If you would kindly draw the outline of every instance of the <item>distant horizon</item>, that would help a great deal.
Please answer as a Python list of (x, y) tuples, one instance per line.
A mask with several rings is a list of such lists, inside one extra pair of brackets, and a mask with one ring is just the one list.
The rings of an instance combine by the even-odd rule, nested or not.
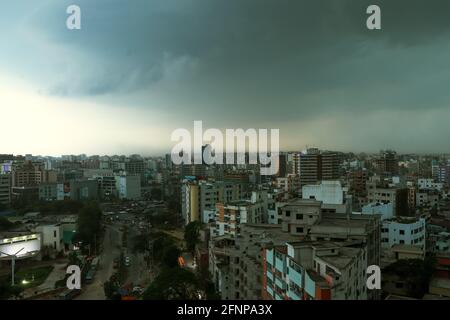
[[(116, 156), (123, 157), (130, 157), (135, 155), (143, 157), (165, 157), (165, 155), (170, 154), (170, 150), (169, 152), (155, 154), (133, 153), (122, 154), (118, 153), (101, 154), (75, 153), (71, 154), (49, 155), (36, 154), (24, 153), (10, 153), (0, 152), (0, 156), (7, 155), (11, 155), (15, 157), (25, 157), (29, 155), (33, 157), (52, 158), (61, 158), (65, 156), (75, 156), (73, 157), (86, 156), (87, 158), (94, 157), (112, 157)], [(376, 151), (372, 152), (356, 151), (344, 151), (333, 149), (326, 149), (318, 148), (319, 150), (324, 151), (328, 151), (346, 154), (352, 153), (356, 155), (366, 154), (369, 155), (376, 155), (383, 151), (395, 151), (398, 156), (412, 155), (423, 156), (450, 156), (450, 151), (449, 153), (441, 152), (430, 153), (416, 152), (399, 152), (394, 149), (383, 149)], [(297, 150), (280, 150), (280, 153), (298, 153), (303, 151), (307, 149), (301, 149)]]

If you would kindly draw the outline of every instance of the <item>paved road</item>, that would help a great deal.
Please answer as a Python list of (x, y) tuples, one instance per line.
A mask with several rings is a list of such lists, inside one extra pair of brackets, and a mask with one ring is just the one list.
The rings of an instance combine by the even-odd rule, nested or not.
[(100, 256), (99, 267), (96, 273), (93, 284), (85, 284), (81, 294), (75, 299), (82, 300), (104, 300), (105, 298), (104, 289), (103, 284), (110, 278), (114, 271), (113, 268), (113, 262), (115, 258), (120, 256), (121, 238), (121, 233), (115, 226), (106, 226), (106, 228), (103, 243), (103, 250)]

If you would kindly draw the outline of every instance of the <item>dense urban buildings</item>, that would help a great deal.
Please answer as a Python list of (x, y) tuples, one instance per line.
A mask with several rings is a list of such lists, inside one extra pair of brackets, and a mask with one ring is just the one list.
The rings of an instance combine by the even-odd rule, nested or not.
[[(413, 284), (400, 282), (394, 271), (409, 260), (424, 264), (434, 257), (437, 261), (426, 293), (429, 298), (445, 291), (446, 267), (450, 250), (450, 185), (435, 176), (431, 169), (435, 163), (433, 156), (409, 156), (406, 163), (402, 155), (392, 152), (369, 155), (358, 155), (309, 149), (305, 152), (285, 152), (283, 159), (285, 167), (272, 176), (262, 177), (256, 165), (198, 165), (194, 170), (185, 165), (174, 165), (165, 157), (71, 155), (58, 158), (28, 155), (24, 157), (11, 155), (1, 164), (0, 183), (0, 212), (5, 230), (1, 236), (15, 235), (9, 249), (9, 239), (3, 242), (4, 249), (11, 251), (20, 237), (24, 237), (35, 250), (23, 260), (30, 264), (40, 261), (56, 261), (77, 254), (90, 265), (117, 255), (130, 255), (139, 237), (158, 235), (164, 230), (186, 245), (179, 257), (179, 265), (193, 272), (205, 272), (220, 299), (317, 300), (352, 300), (383, 299), (392, 295), (417, 296), (407, 290), (397, 288), (395, 282), (408, 288)], [(143, 244), (142, 253), (133, 254), (133, 261), (122, 256), (124, 267), (131, 268), (128, 278), (149, 281), (145, 271), (152, 262), (148, 258), (156, 248), (151, 241)], [(106, 231), (83, 236), (79, 229), (83, 214), (89, 214), (89, 220), (95, 218), (91, 204), (100, 204), (101, 222)], [(378, 265), (385, 276), (380, 289), (371, 289), (367, 287), (368, 269)], [(125, 229), (133, 235), (122, 244), (113, 239), (113, 233), (123, 233)], [(195, 227), (198, 232), (197, 240), (190, 242), (187, 230)], [(120, 287), (123, 297), (139, 295)], [(8, 261), (4, 255), (0, 268), (8, 270)], [(92, 270), (87, 277), (87, 286), (95, 274)], [(99, 253), (99, 243), (103, 243), (105, 252)], [(417, 168), (431, 168), (419, 174)]]

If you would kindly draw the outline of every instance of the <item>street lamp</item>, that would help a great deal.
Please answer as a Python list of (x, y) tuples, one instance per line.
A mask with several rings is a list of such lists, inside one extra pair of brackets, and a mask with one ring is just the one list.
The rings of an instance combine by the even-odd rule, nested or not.
[(14, 283), (15, 277), (15, 261), (18, 257), (18, 255), (24, 248), (22, 248), (14, 254), (8, 254), (4, 252), (0, 251), (0, 253), (5, 255), (9, 257), (11, 257), (11, 261), (12, 275), (11, 283), (13, 287), (16, 284)]

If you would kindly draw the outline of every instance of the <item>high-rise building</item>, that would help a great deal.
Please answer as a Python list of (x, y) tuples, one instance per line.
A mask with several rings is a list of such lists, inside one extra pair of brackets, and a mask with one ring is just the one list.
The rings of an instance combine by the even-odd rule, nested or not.
[(345, 242), (303, 241), (294, 241), (278, 246), (270, 247), (263, 250), (263, 279), (262, 298), (270, 300), (367, 300), (366, 276), (366, 248), (362, 242), (357, 245), (352, 241)]
[(306, 153), (300, 154), (299, 164), (300, 174), (300, 179), (301, 187), (308, 184), (315, 184), (321, 180), (321, 170), (320, 151), (317, 149), (308, 149)]
[(216, 206), (216, 203), (221, 202), (226, 203), (239, 200), (242, 198), (243, 189), (241, 184), (237, 183), (219, 181), (215, 182), (202, 180), (199, 181), (195, 180), (186, 180), (181, 187), (181, 197), (182, 215), (185, 222), (187, 224), (194, 221), (201, 221), (205, 210), (215, 210)]
[(229, 235), (234, 237), (240, 235), (241, 226), (246, 223), (257, 224), (263, 223), (266, 215), (267, 215), (267, 203), (264, 205), (263, 201), (254, 202), (246, 200), (241, 200), (237, 201), (233, 201), (226, 204), (221, 203), (217, 203), (216, 208), (216, 218), (214, 222), (214, 226), (212, 228), (212, 235), (217, 236)]
[(334, 180), (339, 178), (339, 157), (337, 153), (333, 152), (323, 152), (320, 154), (321, 168), (321, 173), (320, 180)]
[(359, 169), (352, 171), (349, 173), (349, 177), (351, 189), (354, 194), (358, 196), (362, 196), (366, 194), (366, 185), (368, 178), (368, 173), (366, 169)]
[(115, 175), (116, 184), (116, 188), (118, 195), (119, 199), (137, 200), (141, 199), (141, 180), (139, 175)]
[(279, 156), (279, 169), (277, 175), (279, 177), (286, 177), (286, 176), (288, 172), (288, 157), (286, 153), (280, 153)]
[(450, 162), (449, 162), (445, 164), (440, 164), (435, 161), (433, 161), (432, 166), (432, 177), (434, 181), (439, 183), (450, 184)]
[(0, 174), (0, 203), (5, 205), (9, 205), (11, 201), (11, 175), (9, 174)]
[(33, 163), (30, 161), (26, 161), (23, 165), (19, 166), (14, 166), (12, 172), (12, 187), (21, 187), (36, 186), (43, 182), (43, 164), (37, 163)]
[(385, 151), (380, 151), (380, 152), (379, 156), (375, 159), (375, 166), (377, 170), (380, 175), (390, 175), (390, 176), (398, 174), (398, 168), (399, 170), (397, 155), (395, 151), (387, 150)]
[[(210, 270), (215, 284), (223, 299), (259, 299), (263, 298), (286, 299), (366, 299), (377, 299), (380, 295), (378, 290), (365, 291), (365, 272), (369, 265), (379, 265), (380, 261), (381, 241), (380, 243), (381, 223), (380, 216), (336, 214), (322, 213), (320, 201), (305, 199), (295, 199), (280, 208), (282, 225), (264, 224), (243, 224), (238, 238), (224, 237), (211, 238), (210, 247)], [(297, 271), (305, 281), (298, 281), (300, 275), (286, 271), (288, 266), (295, 266), (286, 259), (294, 260)], [(271, 249), (280, 246), (282, 254), (277, 256)], [(292, 276), (295, 285), (287, 288)], [(298, 296), (290, 295), (289, 290), (302, 294)], [(316, 288), (322, 289), (316, 292)]]
[(299, 159), (300, 181), (301, 186), (310, 184), (314, 184), (323, 180), (335, 180), (339, 178), (339, 158), (337, 153), (331, 152), (322, 152), (318, 149), (314, 148), (310, 148), (304, 153), (300, 154)]
[(410, 215), (410, 212), (408, 204), (408, 197), (409, 193), (407, 188), (403, 188), (391, 187), (384, 185), (379, 185), (375, 182), (367, 182), (367, 192), (368, 190), (367, 198), (369, 203), (392, 203), (394, 210), (396, 216), (406, 216)]

